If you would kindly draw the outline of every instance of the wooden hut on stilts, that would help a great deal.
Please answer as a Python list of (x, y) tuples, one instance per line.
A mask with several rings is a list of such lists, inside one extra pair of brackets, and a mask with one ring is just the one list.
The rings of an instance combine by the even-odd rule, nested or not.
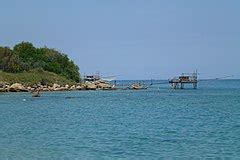
[(175, 89), (184, 89), (185, 85), (190, 84), (192, 85), (194, 89), (197, 89), (198, 77), (198, 75), (197, 70), (192, 73), (182, 73), (182, 75), (180, 76), (175, 77), (169, 80), (169, 82), (172, 88)]

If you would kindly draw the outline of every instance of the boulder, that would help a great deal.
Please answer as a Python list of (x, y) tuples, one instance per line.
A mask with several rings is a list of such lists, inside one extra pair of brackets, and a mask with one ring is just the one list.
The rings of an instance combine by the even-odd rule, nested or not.
[(53, 91), (62, 91), (62, 89), (60, 88), (54, 88)]
[(27, 89), (28, 91), (32, 91), (32, 87), (28, 86)]
[(83, 89), (82, 86), (78, 85), (77, 87), (76, 85), (76, 90), (82, 90)]
[(66, 89), (69, 89), (69, 85), (67, 83), (65, 86)]
[(28, 91), (22, 84), (18, 83), (16, 83), (12, 84), (9, 88), (9, 91), (12, 92), (28, 92)]
[(100, 89), (105, 90), (109, 90), (113, 88), (113, 86), (105, 81), (101, 80), (94, 82), (96, 86), (97, 84), (97, 88)]
[(68, 90), (69, 89), (65, 87), (61, 87), (61, 90), (64, 91)]
[(85, 83), (81, 85), (78, 85), (82, 87), (81, 88), (82, 90), (86, 90), (87, 86)]
[(97, 86), (99, 89), (108, 90), (112, 88), (113, 87), (109, 84), (105, 83), (99, 83)]
[(8, 92), (9, 91), (8, 88), (0, 88), (0, 92)]
[(8, 83), (4, 82), (0, 82), (0, 92), (8, 92), (9, 91), (9, 87)]
[(59, 84), (55, 83), (53, 85), (53, 89), (60, 88), (61, 86)]
[(71, 90), (75, 90), (76, 88), (76, 86), (74, 85), (69, 88)]
[(97, 89), (97, 85), (96, 85), (93, 83), (88, 83), (84, 84), (86, 85), (86, 90), (96, 90)]
[(59, 87), (61, 88), (55, 88), (54, 91), (63, 91), (68, 90), (64, 87)]
[(0, 82), (0, 88), (5, 88), (6, 84), (4, 82)]
[(50, 90), (48, 91), (53, 91), (53, 87), (50, 86), (46, 87)]
[(43, 88), (42, 91), (50, 91), (50, 89), (48, 88)]

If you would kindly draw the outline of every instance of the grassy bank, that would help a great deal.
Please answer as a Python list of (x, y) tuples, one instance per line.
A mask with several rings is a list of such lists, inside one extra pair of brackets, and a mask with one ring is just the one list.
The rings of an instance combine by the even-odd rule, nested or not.
[(71, 85), (76, 83), (75, 82), (71, 80), (69, 80), (64, 77), (51, 72), (40, 70), (32, 70), (28, 72), (18, 73), (8, 73), (0, 71), (0, 82), (7, 82), (11, 84), (14, 83), (20, 83), (26, 85), (31, 85), (41, 83), (49, 85), (52, 85), (53, 83), (57, 83), (61, 85), (67, 84)]

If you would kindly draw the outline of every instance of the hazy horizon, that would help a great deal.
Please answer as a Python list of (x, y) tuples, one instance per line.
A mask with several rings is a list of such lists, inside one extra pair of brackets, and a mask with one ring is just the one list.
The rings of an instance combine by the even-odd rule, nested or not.
[(80, 68), (81, 75), (95, 73), (99, 71), (101, 75), (106, 76), (116, 75), (118, 79), (167, 79), (185, 72), (192, 72), (197, 68), (200, 74), (199, 78), (203, 79), (210, 78), (215, 78), (234, 75), (233, 79), (239, 79), (240, 75), (239, 71), (240, 65), (239, 61), (240, 57), (240, 24), (239, 20), (240, 10), (239, 11), (240, 1), (235, 0), (229, 1), (217, 0), (209, 1), (205, 0), (199, 1), (192, 1), (188, 0), (182, 1), (145, 1), (141, 0), (137, 1), (110, 1), (106, 0), (100, 1), (93, 0), (87, 1), (79, 1), (75, 0), (63, 1), (36, 1), (24, 0), (22, 1), (12, 0), (1, 2), (0, 10), (1, 26), (0, 33), (1, 37), (0, 41), (0, 45), (12, 47), (17, 43), (24, 41), (32, 42), (35, 46), (40, 47), (47, 46), (61, 51), (69, 56)]

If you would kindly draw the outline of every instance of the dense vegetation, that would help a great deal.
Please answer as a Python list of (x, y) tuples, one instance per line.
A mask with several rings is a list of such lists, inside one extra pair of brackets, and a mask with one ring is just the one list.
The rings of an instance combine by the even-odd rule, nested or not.
[(50, 49), (46, 47), (42, 48), (38, 48), (34, 47), (32, 43), (26, 42), (21, 42), (13, 47), (13, 50), (8, 47), (0, 47), (0, 70), (10, 73), (18, 73), (29, 72), (34, 69), (56, 73), (56, 74), (64, 77), (67, 79), (72, 80), (76, 82), (80, 82), (80, 77), (79, 70), (78, 66), (74, 64), (74, 62), (68, 58), (68, 56), (54, 49)]
[(16, 83), (20, 83), (25, 85), (27, 86), (31, 86), (35, 84), (49, 85), (51, 86), (55, 83), (57, 83), (64, 86), (65, 84), (72, 85), (76, 83), (75, 81), (71, 80), (68, 79), (62, 76), (56, 74), (52, 72), (44, 71), (40, 69), (35, 69), (27, 72), (13, 73), (1, 72), (0, 70), (0, 83), (3, 82), (7, 82), (10, 84)]

